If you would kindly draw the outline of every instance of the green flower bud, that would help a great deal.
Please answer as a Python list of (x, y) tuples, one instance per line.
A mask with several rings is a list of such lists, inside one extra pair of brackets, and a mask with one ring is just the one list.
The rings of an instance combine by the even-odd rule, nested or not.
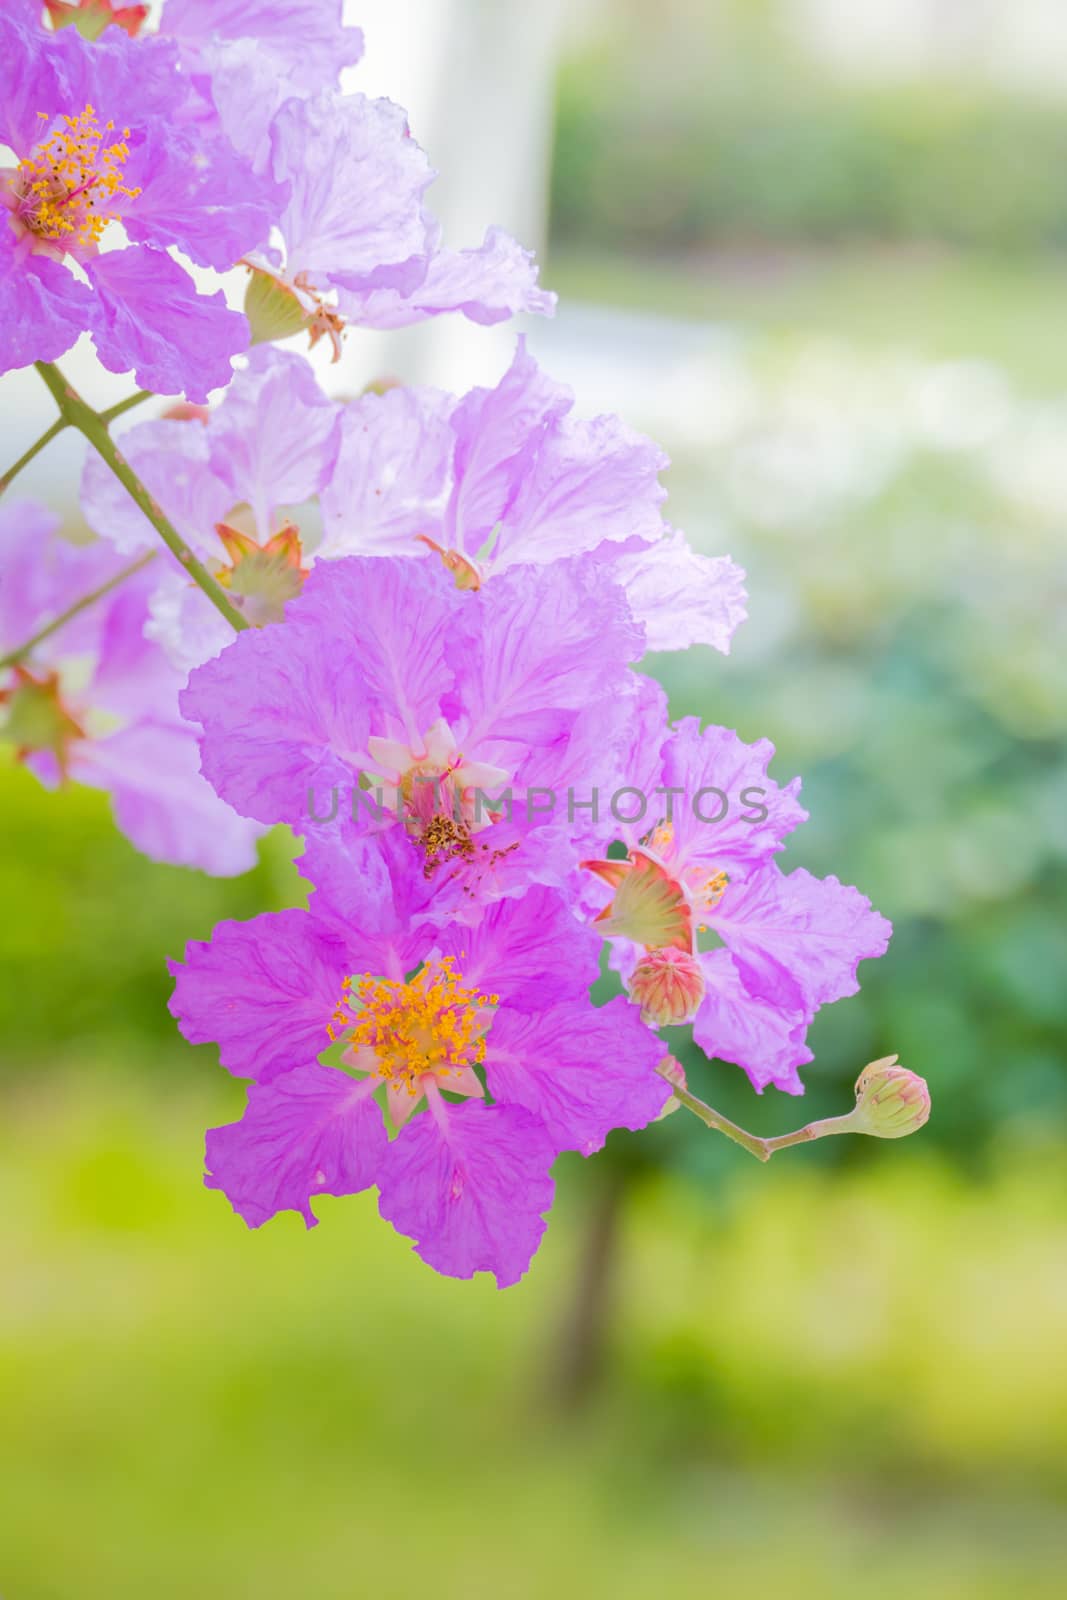
[(849, 1118), (853, 1131), (881, 1138), (901, 1138), (917, 1131), (928, 1121), (932, 1102), (925, 1079), (897, 1064), (899, 1059), (894, 1055), (875, 1061), (864, 1068), (856, 1083), (856, 1108)]

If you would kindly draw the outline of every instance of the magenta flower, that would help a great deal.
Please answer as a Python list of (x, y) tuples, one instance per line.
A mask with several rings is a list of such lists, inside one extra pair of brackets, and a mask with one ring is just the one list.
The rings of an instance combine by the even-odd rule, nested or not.
[[(109, 791), (117, 825), (140, 851), (155, 860), (194, 867), (218, 875), (234, 875), (256, 864), (255, 841), (261, 831), (222, 803), (200, 774), (195, 729), (182, 719), (177, 703), (182, 681), (159, 650), (143, 638), (150, 574), (146, 570), (72, 618), (14, 666), (0, 670), (0, 735), (15, 745), (18, 756), (47, 788), (71, 780)], [(124, 562), (108, 546), (73, 547), (55, 535), (58, 518), (34, 502), (16, 501), (0, 507), (0, 654), (19, 648), (28, 637), (117, 574)]]
[[(296, 1209), (312, 1227), (316, 1194), (349, 1195), (377, 1184), (381, 1215), (414, 1241), (416, 1252), (439, 1272), (459, 1277), (490, 1270), (501, 1288), (519, 1281), (540, 1241), (554, 1193), (549, 1168), (559, 1152), (599, 1150), (612, 1127), (643, 1128), (659, 1114), (671, 1090), (655, 1070), (663, 1049), (621, 998), (597, 1010), (586, 997), (598, 969), (598, 939), (577, 924), (561, 898), (542, 888), (489, 909), (477, 926), (416, 924), (430, 893), (396, 833), (362, 844), (357, 859), (319, 857), (310, 912), (288, 911), (218, 926), (210, 943), (189, 944), (185, 965), (171, 964), (177, 981), (171, 1008), (187, 1040), (219, 1042), (221, 1062), (236, 1075), (255, 1079), (243, 1119), (207, 1134), (207, 1186), (222, 1189), (248, 1225), (257, 1227), (281, 1210)], [(320, 1065), (317, 1059), (333, 1040), (337, 1065)], [(397, 1135), (389, 1139), (383, 1109)]]
[[(270, 178), (259, 178), (226, 139), (216, 120), (193, 117), (193, 87), (180, 70), (177, 48), (162, 39), (132, 40), (115, 27), (92, 45), (72, 26), (56, 35), (17, 23), (9, 14), (0, 19), (0, 141), (12, 147), (18, 164), (0, 174), (0, 199), (7, 214), (0, 227), (0, 371), (62, 355), (83, 331), (91, 332), (101, 362), (115, 373), (132, 369), (142, 386), (199, 399), (230, 378), (230, 359), (249, 344), (246, 320), (227, 309), (222, 294), (200, 294), (187, 271), (167, 253), (175, 245), (200, 266), (226, 270), (267, 237), (280, 197)], [(130, 244), (111, 247), (123, 229)]]
[[(589, 809), (570, 808), (566, 791), (613, 793), (639, 719), (664, 706), (661, 692), (626, 668), (642, 646), (622, 592), (606, 580), (595, 558), (581, 557), (544, 567), (513, 568), (477, 594), (459, 591), (439, 564), (388, 558), (348, 558), (315, 566), (300, 597), (288, 604), (284, 626), (240, 634), (218, 657), (193, 672), (181, 702), (185, 715), (201, 724), (203, 771), (222, 796), (244, 815), (309, 831), (322, 822), (333, 837), (351, 810), (356, 828), (402, 826), (424, 870), (458, 894), (483, 898), (517, 891), (531, 881), (562, 883), (596, 835)], [(554, 790), (558, 804), (541, 803)]]
[(346, 409), (336, 470), (322, 497), (326, 532), (333, 549), (372, 554), (412, 554), (436, 551), (459, 585), (473, 589), (517, 565), (543, 565), (580, 552), (597, 552), (607, 577), (625, 588), (634, 617), (644, 628), (648, 649), (679, 649), (698, 641), (727, 652), (733, 631), (745, 615), (744, 574), (726, 557), (714, 559), (693, 552), (680, 532), (668, 530), (660, 510), (666, 494), (658, 479), (668, 460), (657, 445), (608, 414), (588, 421), (572, 416), (573, 394), (539, 370), (521, 338), (511, 367), (495, 389), (475, 389), (457, 403), (431, 389), (366, 395)]

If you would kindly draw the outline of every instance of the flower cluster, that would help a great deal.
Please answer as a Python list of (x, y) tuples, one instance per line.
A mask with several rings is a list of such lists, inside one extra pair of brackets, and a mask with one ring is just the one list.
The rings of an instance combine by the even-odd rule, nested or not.
[(0, 372), (61, 356), (86, 331), (103, 365), (115, 372), (132, 370), (142, 386), (199, 400), (232, 377), (232, 359), (250, 346), (249, 320), (226, 305), (222, 291), (204, 292), (175, 251), (197, 268), (216, 273), (244, 264), (275, 315), (337, 344), (347, 322), (386, 328), (454, 309), (485, 323), (522, 311), (551, 313), (554, 298), (538, 289), (532, 259), (498, 229), (478, 249), (448, 251), (423, 198), (434, 174), (396, 105), (337, 89), (339, 71), (360, 59), (360, 31), (341, 26), (341, 0), (303, 0), (280, 7), (267, 0), (167, 0), (158, 32), (147, 33), (141, 7), (112, 8), (103, 0), (47, 7), (58, 32), (41, 25), (42, 6), (23, 0), (0, 13), (0, 143), (12, 150), (16, 164), (0, 172)]
[[(174, 964), (173, 1014), (190, 1042), (217, 1042), (223, 1067), (250, 1084), (244, 1118), (207, 1135), (207, 1179), (252, 1227), (289, 1208), (316, 1223), (315, 1198), (377, 1187), (381, 1212), (439, 1272), (516, 1282), (539, 1245), (561, 1152), (595, 1153), (614, 1129), (642, 1129), (679, 1102), (670, 1028), (688, 1024), (705, 1053), (741, 1065), (755, 1086), (800, 1093), (808, 1027), (820, 1006), (855, 992), (857, 963), (885, 951), (890, 928), (856, 889), (777, 865), (786, 838), (804, 819), (797, 780), (781, 786), (768, 774), (773, 747), (691, 719), (672, 724), (663, 691), (639, 666), (648, 650), (728, 647), (745, 611), (744, 576), (729, 558), (701, 555), (663, 518), (662, 451), (613, 416), (580, 417), (571, 392), (542, 372), (522, 338), (498, 384), (460, 396), (395, 386), (340, 404), (323, 394), (303, 353), (273, 345), (293, 332), (337, 342), (350, 323), (389, 327), (453, 309), (479, 322), (552, 309), (527, 253), (492, 227), (478, 249), (449, 252), (423, 200), (431, 172), (398, 107), (335, 87), (363, 46), (332, 0), (287, 5), (167, 0), (157, 33), (146, 32), (144, 8), (58, 2), (1, 19), (7, 139), (19, 164), (5, 175), (3, 365), (50, 362), (87, 329), (104, 364), (185, 400), (123, 434), (121, 456), (96, 437), (82, 479), (83, 512), (98, 541), (77, 550), (56, 537), (54, 517), (28, 501), (11, 504), (1, 519), (0, 693), (4, 733), (44, 782), (76, 779), (109, 787), (118, 823), (147, 855), (220, 873), (244, 871), (265, 828), (286, 823), (300, 839), (310, 905), (222, 925)], [(199, 268), (248, 267), (255, 350), (247, 318), (201, 288), (172, 249)], [(622, 993), (592, 1004), (605, 941)]]

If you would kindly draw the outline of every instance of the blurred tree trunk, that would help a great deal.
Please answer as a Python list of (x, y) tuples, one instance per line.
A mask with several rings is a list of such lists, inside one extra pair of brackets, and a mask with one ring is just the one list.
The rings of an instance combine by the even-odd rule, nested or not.
[(609, 1331), (612, 1325), (623, 1219), (629, 1174), (625, 1166), (602, 1155), (600, 1173), (588, 1202), (585, 1233), (578, 1255), (574, 1282), (558, 1329), (550, 1345), (550, 1367), (547, 1376), (549, 1401), (555, 1409), (572, 1415), (591, 1399), (609, 1362)]

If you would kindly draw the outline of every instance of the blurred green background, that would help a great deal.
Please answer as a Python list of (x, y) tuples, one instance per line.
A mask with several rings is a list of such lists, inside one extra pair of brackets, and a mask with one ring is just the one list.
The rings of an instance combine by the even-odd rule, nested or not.
[(919, 1138), (897, 1145), (839, 1141), (784, 1154), (765, 1170), (679, 1114), (639, 1138), (617, 1134), (595, 1164), (564, 1158), (553, 1224), (528, 1280), (509, 1293), (434, 1278), (377, 1219), (372, 1198), (321, 1202), (323, 1225), (308, 1237), (292, 1215), (253, 1235), (199, 1184), (203, 1126), (238, 1115), (243, 1091), (172, 1030), (163, 961), (224, 916), (244, 917), (298, 895), (285, 838), (268, 840), (258, 872), (228, 885), (145, 862), (113, 831), (104, 798), (84, 790), (48, 797), (11, 761), (0, 762), (0, 1050), (0, 1427), (6, 1463), (0, 1505), (0, 1592), (6, 1600), (141, 1597), (679, 1595), (1061, 1596), (1067, 1554), (1067, 929), (1067, 558), (1067, 107), (1061, 94), (943, 65), (872, 78), (826, 63), (776, 4), (617, 0), (574, 37), (559, 71), (547, 282), (617, 330), (622, 362), (657, 330), (635, 417), (672, 451), (670, 517), (712, 553), (727, 549), (749, 570), (750, 616), (728, 662), (705, 651), (655, 661), (674, 706), (776, 740), (779, 779), (801, 771), (812, 816), (786, 859), (858, 883), (897, 926), (888, 956), (862, 970), (863, 992), (817, 1019), (807, 1100), (752, 1096), (738, 1069), (685, 1057), (695, 1089), (760, 1133), (846, 1108), (860, 1066), (892, 1050), (931, 1082), (935, 1117)]

